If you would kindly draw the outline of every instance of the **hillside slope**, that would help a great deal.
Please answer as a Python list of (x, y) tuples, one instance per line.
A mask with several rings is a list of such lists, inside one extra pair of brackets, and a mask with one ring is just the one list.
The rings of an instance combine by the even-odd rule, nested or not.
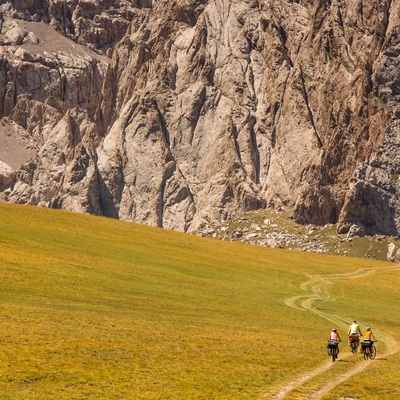
[[(395, 323), (400, 299), (398, 290), (399, 266), (388, 263), (311, 254), (223, 242), (171, 231), (67, 212), (0, 203), (0, 390), (2, 398), (40, 400), (45, 399), (135, 399), (148, 400), (157, 398), (235, 400), (269, 399), (291, 387), (293, 399), (303, 399), (321, 389), (327, 393), (331, 390), (345, 398), (396, 399), (400, 395), (397, 380), (399, 356), (398, 347), (399, 327)], [(335, 324), (344, 337), (349, 323), (356, 316), (363, 329), (370, 324), (379, 340), (377, 361), (367, 364), (360, 355), (351, 355), (343, 342), (339, 361), (333, 364), (327, 358), (325, 348), (327, 335)], [(344, 384), (334, 388), (333, 381)]]
[(346, 233), (352, 226), (362, 233), (398, 235), (400, 223), (399, 205), (398, 108), (399, 4), (393, 1), (365, 2), (359, 0), (335, 1), (192, 0), (132, 1), (83, 0), (55, 1), (14, 0), (3, 2), (1, 9), (4, 15), (1, 34), (0, 103), (0, 137), (8, 138), (11, 149), (27, 149), (18, 160), (10, 150), (0, 152), (0, 190), (2, 200), (80, 211), (184, 231), (217, 225), (239, 212), (269, 207), (292, 212), (298, 222), (318, 224), (337, 223), (339, 233)]

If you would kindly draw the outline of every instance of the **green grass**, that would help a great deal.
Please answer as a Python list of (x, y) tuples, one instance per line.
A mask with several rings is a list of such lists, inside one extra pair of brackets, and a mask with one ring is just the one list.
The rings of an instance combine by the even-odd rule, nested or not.
[[(209, 239), (107, 219), (59, 211), (0, 203), (0, 399), (249, 399), (266, 398), (293, 378), (299, 377), (326, 362), (325, 342), (332, 323), (316, 314), (286, 306), (285, 299), (306, 293), (299, 287), (313, 275), (353, 272), (360, 268), (380, 268), (372, 277), (332, 280), (328, 286), (330, 296), (316, 303), (322, 312), (338, 314), (350, 321), (354, 316), (394, 336), (399, 336), (400, 326), (396, 321), (400, 299), (396, 287), (400, 271), (386, 269), (394, 264), (258, 247)], [(370, 372), (381, 376), (368, 386), (353, 378), (335, 389), (339, 393), (358, 391), (363, 398), (397, 398), (398, 390), (390, 381), (397, 367), (398, 353), (372, 365)], [(378, 397), (368, 394), (371, 384), (376, 393), (390, 392), (395, 397)], [(337, 371), (349, 367), (338, 362)]]

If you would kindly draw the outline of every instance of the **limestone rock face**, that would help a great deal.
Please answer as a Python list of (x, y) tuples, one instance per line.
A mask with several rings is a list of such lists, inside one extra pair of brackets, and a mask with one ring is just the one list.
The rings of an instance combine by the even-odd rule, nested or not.
[(95, 108), (109, 60), (76, 43), (55, 31), (48, 25), (41, 21), (26, 21), (11, 17), (9, 13), (4, 13), (0, 39), (2, 43), (0, 50), (0, 116), (4, 117), (0, 121), (0, 157), (3, 167), (0, 172), (1, 190), (0, 199), (18, 203), (26, 203), (50, 207), (60, 207), (71, 210), (102, 214), (99, 204), (97, 170), (95, 159), (96, 130), (90, 116)]
[(399, 103), (400, 9), (397, 2), (329, 1), (211, 0), (67, 0), (13, 0), (2, 5), (4, 20), (0, 37), (0, 138), (5, 137), (20, 156), (18, 163), (10, 164), (10, 157), (0, 149), (0, 187), (2, 200), (70, 209), (185, 231), (219, 224), (236, 213), (266, 207), (292, 211), (295, 221), (322, 225), (338, 222), (339, 232), (346, 233), (355, 225), (367, 233), (398, 234), (400, 229), (399, 184)]
[(66, 36), (103, 54), (111, 54), (113, 48), (123, 37), (138, 9), (150, 6), (150, 1), (138, 1), (90, 0), (14, 0), (3, 2), (2, 10), (8, 15), (17, 19), (33, 22), (41, 21), (49, 25)]

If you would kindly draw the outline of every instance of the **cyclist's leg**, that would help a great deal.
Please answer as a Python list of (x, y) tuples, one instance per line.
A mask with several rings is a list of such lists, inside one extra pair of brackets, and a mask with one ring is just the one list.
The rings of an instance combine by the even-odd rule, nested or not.
[(368, 360), (369, 356), (368, 351), (367, 353), (367, 348), (369, 347), (365, 346), (363, 349), (363, 352), (364, 360)]
[(358, 335), (356, 335), (355, 338), (355, 353), (357, 353), (358, 348), (360, 344), (360, 340)]
[(367, 341), (367, 353), (369, 354), (371, 351), (372, 342), (371, 341)]

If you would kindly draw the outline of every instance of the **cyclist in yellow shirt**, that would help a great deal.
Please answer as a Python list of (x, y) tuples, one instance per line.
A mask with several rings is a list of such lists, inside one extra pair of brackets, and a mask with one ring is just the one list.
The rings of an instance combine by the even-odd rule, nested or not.
[(364, 334), (364, 341), (368, 341), (373, 342), (371, 341), (376, 341), (376, 340), (373, 333), (371, 329), (371, 327), (367, 327), (367, 331)]
[(367, 327), (367, 330), (364, 334), (364, 335), (361, 348), (360, 347), (360, 352), (363, 352), (364, 348), (369, 347), (371, 347), (373, 343), (377, 341), (374, 336), (373, 331), (372, 333), (371, 327)]

